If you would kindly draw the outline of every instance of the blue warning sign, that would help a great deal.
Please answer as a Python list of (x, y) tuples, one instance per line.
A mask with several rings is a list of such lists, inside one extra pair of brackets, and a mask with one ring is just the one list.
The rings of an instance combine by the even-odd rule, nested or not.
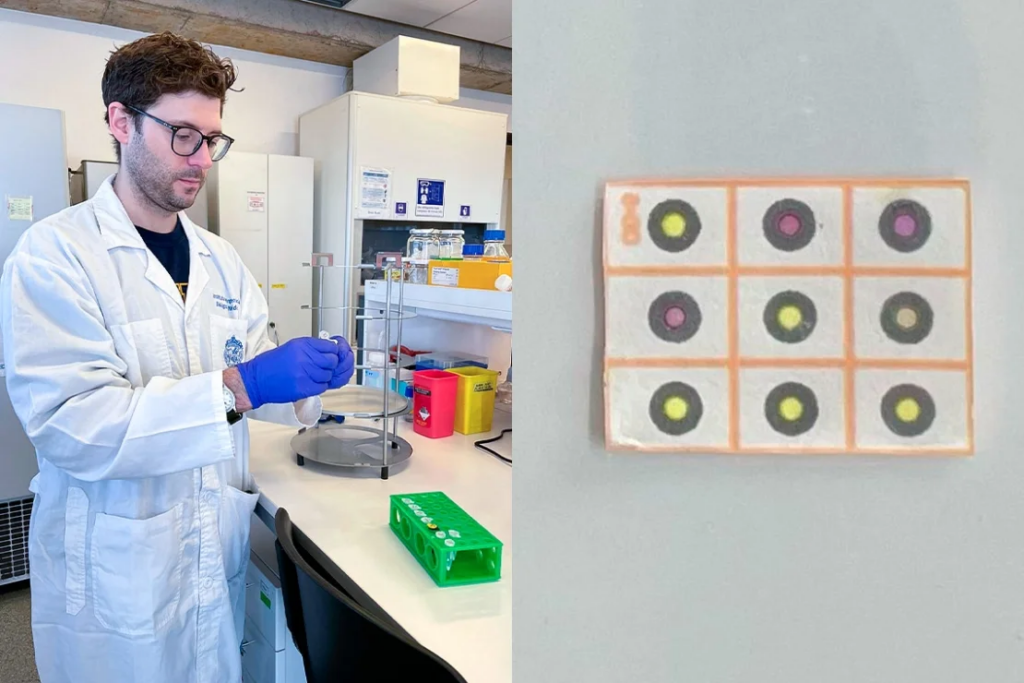
[(461, 205), (460, 212), (460, 217), (467, 218), (471, 216), (471, 207), (468, 205)]
[(445, 180), (418, 179), (417, 202), (415, 212), (415, 216), (443, 218), (444, 214), (444, 204)]

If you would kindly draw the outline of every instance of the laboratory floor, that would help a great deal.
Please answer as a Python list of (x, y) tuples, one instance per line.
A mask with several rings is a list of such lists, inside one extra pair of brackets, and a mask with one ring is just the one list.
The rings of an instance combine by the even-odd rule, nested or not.
[(27, 581), (16, 584), (0, 587), (0, 683), (39, 683), (35, 665), (30, 620), (30, 595)]

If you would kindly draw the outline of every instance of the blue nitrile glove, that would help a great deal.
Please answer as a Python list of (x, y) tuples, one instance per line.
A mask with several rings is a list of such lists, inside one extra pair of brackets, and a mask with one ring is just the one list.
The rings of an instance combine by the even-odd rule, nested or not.
[(336, 336), (331, 338), (337, 342), (337, 350), (339, 358), (339, 362), (333, 373), (329, 386), (330, 389), (338, 389), (348, 384), (354, 373), (354, 369), (355, 361), (354, 354), (348, 342), (342, 336)]
[(284, 404), (319, 395), (328, 389), (339, 363), (339, 347), (333, 341), (307, 337), (293, 339), (278, 347), (260, 354), (252, 359), (237, 366), (253, 409), (269, 403)]

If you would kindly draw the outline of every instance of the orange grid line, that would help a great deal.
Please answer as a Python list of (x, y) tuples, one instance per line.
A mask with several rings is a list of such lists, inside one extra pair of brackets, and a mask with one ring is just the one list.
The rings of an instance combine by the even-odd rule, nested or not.
[(858, 266), (851, 265), (848, 269), (853, 276), (900, 277), (916, 277), (965, 278), (970, 277), (969, 271), (963, 268), (941, 267), (892, 267)]
[(745, 276), (816, 276), (843, 275), (847, 270), (842, 266), (830, 266), (826, 265), (816, 266), (800, 265), (778, 266), (766, 265), (762, 266), (754, 265), (740, 265), (738, 269), (739, 274)]
[(843, 322), (844, 330), (845, 380), (844, 378), (845, 402), (844, 413), (846, 437), (846, 446), (849, 450), (856, 447), (855, 375), (854, 306), (853, 243), (853, 214), (852, 187), (846, 184), (843, 188), (843, 255), (845, 271), (844, 278), (844, 311)]
[(846, 364), (845, 358), (818, 358), (804, 357), (782, 358), (768, 358), (740, 357), (739, 362), (740, 367), (761, 368), (844, 368)]

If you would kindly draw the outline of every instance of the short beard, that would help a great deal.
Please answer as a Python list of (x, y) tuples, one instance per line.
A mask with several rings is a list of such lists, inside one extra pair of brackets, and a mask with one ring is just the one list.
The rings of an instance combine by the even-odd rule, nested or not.
[(127, 146), (125, 159), (128, 176), (138, 195), (153, 206), (170, 214), (189, 209), (194, 203), (198, 192), (190, 198), (182, 198), (174, 192), (173, 184), (179, 178), (203, 178), (198, 168), (194, 173), (180, 174), (176, 175), (165, 168), (159, 160), (149, 152), (141, 139), (132, 144)]

